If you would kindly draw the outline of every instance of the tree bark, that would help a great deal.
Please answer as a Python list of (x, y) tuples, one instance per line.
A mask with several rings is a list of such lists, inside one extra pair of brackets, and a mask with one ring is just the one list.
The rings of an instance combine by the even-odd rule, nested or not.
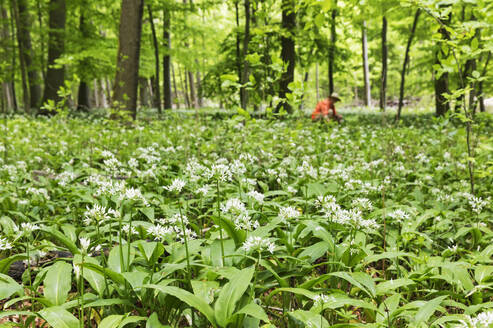
[[(478, 92), (479, 104), (480, 112), (486, 112), (486, 109), (484, 101), (483, 86), (483, 81), (480, 81), (478, 84)], [(482, 76), (485, 76), (492, 54), (491, 50), (488, 54), (488, 56), (486, 62), (485, 62)]]
[(188, 70), (187, 71), (188, 81), (189, 85), (190, 99), (191, 105), (194, 107), (192, 108), (197, 108), (196, 93), (194, 82), (194, 77), (192, 72)]
[[(435, 94), (436, 116), (442, 116), (450, 110), (450, 105), (447, 99), (444, 95), (450, 93), (449, 88), (449, 81), (447, 72), (443, 72), (438, 78), (435, 78), (434, 84)], [(445, 58), (449, 55), (444, 53), (440, 43), (438, 48), (435, 52), (435, 64), (441, 66), (440, 58)], [(444, 40), (449, 40), (450, 36), (449, 32), (440, 24), (439, 32)], [(448, 21), (450, 22), (451, 18), (451, 14), (448, 15)]]
[(371, 106), (371, 97), (370, 78), (368, 58), (368, 54), (367, 33), (367, 25), (366, 21), (363, 21), (362, 28), (362, 53), (363, 59), (364, 81), (364, 96), (365, 106)]
[(119, 44), (117, 62), (117, 71), (115, 79), (112, 102), (111, 106), (117, 106), (118, 109), (130, 112), (134, 120), (137, 114), (137, 94), (139, 71), (139, 63), (143, 5), (143, 0), (122, 0), (119, 33)]
[(28, 5), (26, 0), (17, 0), (16, 2), (12, 1), (12, 5), (14, 8), (14, 15), (17, 27), (17, 37), (19, 49), (19, 56), (21, 68), (25, 107), (25, 111), (29, 112), (31, 108), (38, 108), (41, 95), (41, 88), (39, 84), (39, 76), (33, 64), (33, 51), (29, 27), (33, 23), (29, 12)]
[[(164, 46), (166, 50), (165, 54), (163, 57), (163, 85), (164, 107), (166, 109), (171, 109), (173, 101), (171, 90), (171, 76), (170, 72), (171, 62), (171, 58), (170, 54), (171, 50), (171, 40), (170, 36), (171, 20), (171, 15), (169, 9), (165, 9), (163, 15), (164, 15), (163, 34)], [(175, 86), (175, 97), (177, 97), (176, 88), (176, 83)]]
[(387, 21), (386, 16), (383, 16), (382, 21), (382, 41), (381, 39), (382, 45), (382, 70), (381, 75), (380, 98), (380, 109), (385, 111), (386, 107), (386, 98), (387, 76), (388, 59), (387, 36)]
[(9, 23), (7, 12), (2, 3), (0, 3), (0, 17), (2, 21), (1, 34), (0, 47), (3, 49), (2, 54), (4, 56), (3, 60), (6, 65), (4, 74), (4, 82), (2, 83), (2, 87), (4, 92), (4, 96), (6, 100), (5, 105), (7, 109), (15, 109), (14, 92), (14, 86), (13, 79), (8, 78), (12, 75), (9, 73), (14, 71), (14, 66), (11, 64), (7, 64), (10, 60), (9, 56), (13, 51), (14, 48), (11, 43), (11, 39), (8, 21)]
[(295, 51), (295, 42), (294, 40), (296, 24), (295, 4), (294, 0), (282, 0), (282, 24), (283, 32), (281, 38), (281, 58), (283, 62), (288, 67), (284, 71), (281, 77), (280, 82), (279, 97), (284, 101), (277, 106), (276, 111), (277, 113), (282, 107), (287, 113), (292, 113), (292, 107), (286, 100), (286, 95), (290, 92), (289, 88), (289, 84), (294, 81), (295, 59), (296, 54)]
[[(203, 106), (202, 89), (202, 81), (200, 73), (200, 71), (197, 71), (196, 74), (196, 87), (197, 103), (199, 108), (201, 108)], [(195, 61), (197, 65), (198, 68), (199, 64), (199, 63), (197, 59)]]
[(400, 118), (403, 106), (404, 95), (405, 87), (405, 83), (406, 69), (408, 65), (410, 49), (414, 38), (421, 11), (420, 9), (417, 9), (414, 16), (414, 19), (406, 47), (404, 60), (401, 72), (400, 90), (399, 95), (399, 99), (398, 108), (395, 120), (398, 121)]
[[(334, 93), (334, 70), (335, 50), (337, 37), (336, 32), (336, 25), (337, 9), (333, 9), (331, 13), (331, 38), (329, 52), (328, 70), (329, 86), (329, 95), (333, 93)], [(335, 6), (337, 6), (337, 1), (335, 1)]]
[[(180, 108), (180, 102), (179, 102), (177, 86), (175, 73), (173, 64), (172, 66), (171, 64), (172, 78), (173, 85), (174, 91), (174, 99), (176, 99), (176, 107), (179, 108)], [(170, 109), (172, 104), (170, 102)], [(171, 91), (170, 93), (170, 99), (171, 97)]]
[[(90, 107), (90, 94), (89, 81), (85, 73), (87, 63), (87, 59), (83, 59), (80, 64), (79, 71), (80, 80), (78, 94), (77, 110), (82, 111), (89, 111)], [(85, 20), (84, 7), (80, 5), (80, 15), (79, 28), (83, 39), (86, 40), (90, 37), (87, 24)]]
[(152, 8), (150, 3), (147, 3), (147, 6), (150, 23), (151, 24), (152, 40), (154, 49), (155, 63), (155, 74), (153, 79), (151, 79), (152, 83), (153, 95), (153, 107), (157, 108), (160, 115), (162, 111), (161, 103), (160, 86), (160, 66), (159, 45), (157, 40), (157, 36), (153, 16)]
[(249, 79), (249, 65), (246, 57), (248, 53), (248, 50), (250, 38), (250, 23), (251, 19), (250, 10), (250, 0), (244, 0), (245, 19), (245, 23), (243, 43), (243, 49), (241, 57), (241, 61), (243, 62), (243, 66), (241, 69), (241, 78), (240, 80), (241, 86), (240, 90), (241, 108), (246, 110), (248, 105), (248, 93), (245, 85)]
[[(65, 67), (54, 67), (56, 64), (56, 60), (62, 56), (65, 48), (65, 35), (66, 13), (66, 5), (65, 0), (50, 0), (49, 7), (49, 33), (48, 56), (48, 66), (45, 83), (43, 99), (43, 104), (50, 100), (57, 102), (61, 100), (60, 96), (58, 94), (59, 89), (64, 85)], [(44, 109), (41, 114), (54, 114), (54, 113)]]

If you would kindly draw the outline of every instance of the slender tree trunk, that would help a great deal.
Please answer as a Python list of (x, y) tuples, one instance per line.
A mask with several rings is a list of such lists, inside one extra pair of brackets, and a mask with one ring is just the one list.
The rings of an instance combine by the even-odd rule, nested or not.
[(418, 8), (415, 13), (413, 23), (408, 40), (405, 52), (404, 60), (401, 72), (401, 77), (400, 86), (399, 99), (398, 108), (395, 120), (398, 121), (400, 118), (403, 106), (404, 95), (405, 87), (405, 83), (406, 69), (408, 65), (410, 49), (414, 38), (417, 26), (421, 12), (422, 11)]
[(20, 54), (21, 54), (27, 74), (29, 89), (29, 94), (30, 108), (38, 108), (41, 97), (41, 90), (39, 73), (33, 62), (34, 57), (30, 33), (30, 26), (32, 23), (32, 19), (29, 10), (27, 0), (17, 0), (18, 15), (16, 16), (18, 29), (18, 38)]
[(386, 107), (386, 99), (387, 77), (388, 58), (387, 37), (387, 20), (385, 16), (383, 16), (382, 21), (382, 41), (381, 39), (382, 45), (382, 70), (381, 75), (380, 98), (380, 109), (385, 111)]
[[(28, 85), (28, 80), (25, 61), (23, 55), (25, 52), (23, 48), (22, 43), (18, 41), (19, 53), (19, 62), (21, 77), (22, 94), (23, 96), (24, 112), (29, 113), (31, 112), (30, 99)], [(20, 34), (19, 25), (20, 21), (19, 16), (18, 9), (16, 5), (13, 0), (11, 2), (11, 8), (12, 14), (11, 16), (15, 18), (17, 28), (16, 32), (17, 40), (19, 40)]]
[[(448, 72), (443, 72), (439, 77), (435, 77), (434, 85), (435, 93), (436, 116), (442, 116), (450, 110), (450, 105), (447, 99), (444, 95), (450, 93), (449, 89), (449, 85)], [(441, 58), (447, 58), (449, 55), (444, 53), (440, 43), (435, 52), (435, 64), (441, 66)], [(438, 32), (442, 35), (442, 40), (449, 40), (450, 36), (449, 32), (441, 25)], [(448, 23), (451, 19), (451, 13), (448, 17)]]
[(363, 21), (362, 30), (362, 49), (363, 49), (362, 53), (363, 59), (364, 81), (364, 91), (365, 89), (364, 96), (365, 106), (371, 106), (371, 95), (370, 80), (370, 76), (368, 59), (368, 55), (367, 32), (367, 25), (366, 21)]
[(190, 103), (188, 91), (188, 83), (186, 73), (185, 71), (183, 75), (182, 75), (180, 67), (180, 65), (177, 65), (178, 69), (178, 75), (180, 78), (181, 87), (183, 95), (187, 108), (191, 108)]
[(160, 115), (162, 111), (161, 103), (160, 86), (160, 66), (159, 45), (157, 40), (157, 36), (153, 16), (152, 8), (150, 3), (147, 3), (147, 7), (151, 26), (152, 38), (154, 50), (155, 62), (155, 76), (152, 80), (153, 92), (153, 107), (157, 108)]
[(300, 101), (300, 105), (299, 108), (301, 112), (304, 108), (304, 104), (305, 90), (305, 86), (308, 81), (309, 75), (308, 69), (304, 75), (302, 90), (303, 90)]
[[(236, 32), (236, 63), (237, 69), (238, 81), (240, 84), (243, 78), (242, 71), (241, 47), (240, 28), (239, 0), (235, 0), (235, 10)], [(240, 105), (241, 107), (244, 102), (243, 97), (244, 95), (240, 88), (239, 96), (240, 98)]]
[[(331, 38), (329, 52), (328, 70), (329, 86), (329, 95), (333, 93), (334, 93), (334, 70), (335, 50), (337, 37), (336, 32), (336, 25), (337, 9), (333, 9), (331, 13)], [(334, 5), (337, 6), (337, 1), (338, 0), (334, 1)]]
[[(48, 66), (45, 83), (43, 100), (43, 104), (50, 100), (57, 102), (61, 100), (61, 98), (58, 94), (59, 89), (64, 85), (65, 69), (64, 67), (54, 67), (56, 60), (62, 56), (65, 48), (65, 35), (66, 13), (66, 5), (65, 0), (50, 0), (49, 19), (49, 34), (48, 57)], [(52, 112), (44, 109), (41, 114), (55, 114)]]
[[(46, 70), (45, 49), (45, 39), (43, 33), (42, 35), (41, 33), (39, 42), (40, 44), (41, 54), (40, 58), (41, 68), (41, 73), (43, 78), (43, 82), (46, 78)], [(43, 24), (42, 15), (42, 11), (41, 7), (43, 3), (43, 0), (38, 0), (36, 1), (37, 7), (37, 13), (38, 23), (40, 31), (43, 31), (44, 27)]]
[(197, 108), (196, 93), (194, 82), (194, 77), (192, 72), (191, 71), (187, 71), (189, 85), (188, 83), (189, 88), (191, 105), (194, 107), (192, 108)]
[(282, 75), (280, 81), (279, 97), (284, 101), (276, 108), (276, 112), (278, 112), (282, 106), (286, 112), (291, 113), (292, 109), (291, 105), (286, 100), (286, 95), (290, 92), (289, 88), (289, 84), (294, 81), (295, 59), (296, 61), (295, 44), (294, 37), (296, 25), (295, 2), (294, 0), (282, 0), (282, 27), (284, 31), (281, 38), (281, 59), (287, 66)]
[(5, 105), (7, 109), (14, 109), (15, 104), (14, 100), (13, 85), (13, 80), (9, 79), (11, 75), (10, 72), (14, 70), (14, 68), (11, 64), (7, 64), (10, 60), (9, 56), (13, 49), (10, 44), (11, 40), (8, 21), (8, 17), (7, 12), (3, 5), (3, 2), (0, 2), (0, 18), (2, 21), (0, 46), (3, 50), (2, 52), (4, 63), (9, 66), (5, 67), (4, 77), (4, 81), (2, 84), (5, 100), (6, 100)]
[[(171, 65), (172, 77), (173, 86), (174, 92), (174, 99), (176, 99), (176, 107), (179, 108), (180, 108), (180, 102), (179, 100), (177, 86), (175, 73), (174, 69), (174, 65)], [(172, 104), (168, 104), (170, 105), (170, 109)], [(171, 97), (171, 92), (170, 94), (170, 99)]]
[[(171, 109), (173, 101), (171, 90), (171, 76), (170, 72), (171, 62), (171, 58), (170, 54), (171, 50), (171, 39), (170, 35), (171, 21), (171, 14), (168, 9), (165, 9), (163, 13), (164, 19), (163, 30), (163, 34), (164, 46), (166, 50), (163, 59), (163, 85), (164, 107), (166, 109)], [(176, 83), (175, 86), (175, 97), (179, 97), (176, 91)]]
[(97, 80), (93, 80), (93, 93), (94, 103), (96, 108), (101, 108), (102, 106), (100, 104), (99, 97), (99, 93), (98, 82)]
[[(196, 74), (196, 81), (197, 91), (196, 89), (198, 107), (200, 108), (203, 106), (202, 87), (202, 81), (200, 73), (200, 71), (197, 71)], [(196, 59), (195, 61), (197, 65), (197, 68), (199, 65), (199, 61)]]
[(10, 47), (12, 55), (11, 56), (11, 61), (10, 80), (12, 84), (12, 93), (14, 104), (14, 111), (18, 111), (19, 106), (18, 103), (17, 98), (15, 81), (16, 63), (16, 32), (14, 20), (14, 12), (12, 2), (9, 8), (11, 20), (10, 18), (10, 36), (11, 34), (10, 43)]
[[(82, 111), (89, 111), (90, 107), (90, 93), (89, 82), (87, 77), (85, 73), (86, 67), (88, 63), (85, 58), (81, 63), (79, 70), (79, 75), (81, 79), (80, 84), (79, 82), (78, 99), (77, 110)], [(80, 6), (80, 17), (79, 26), (81, 34), (83, 39), (86, 40), (90, 37), (87, 25), (85, 21), (84, 10), (84, 6)]]
[[(486, 112), (486, 109), (484, 101), (483, 85), (483, 81), (480, 81), (478, 85), (478, 92), (479, 102), (480, 112)], [(482, 76), (485, 76), (486, 73), (488, 68), (488, 65), (490, 61), (492, 54), (491, 50), (488, 54), (488, 56), (486, 62), (485, 62)]]
[(117, 62), (117, 71), (115, 79), (113, 94), (112, 105), (120, 109), (131, 112), (133, 119), (135, 119), (137, 114), (137, 94), (139, 71), (140, 46), (143, 8), (143, 0), (122, 0), (119, 33), (119, 44)]
[(241, 77), (240, 81), (241, 85), (240, 91), (241, 107), (246, 110), (248, 105), (248, 93), (245, 85), (249, 79), (249, 65), (246, 57), (248, 53), (248, 50), (250, 38), (250, 23), (251, 19), (250, 12), (250, 0), (244, 0), (245, 20), (245, 24), (243, 44), (243, 50), (242, 54), (241, 59), (243, 63), (243, 66), (241, 70)]

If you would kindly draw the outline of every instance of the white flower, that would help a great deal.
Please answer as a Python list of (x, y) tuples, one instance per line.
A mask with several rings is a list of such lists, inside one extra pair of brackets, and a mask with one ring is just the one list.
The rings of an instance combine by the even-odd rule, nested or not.
[(211, 188), (210, 185), (205, 185), (195, 190), (195, 193), (200, 194), (202, 194), (202, 196), (206, 196), (209, 192)]
[(179, 178), (177, 178), (172, 181), (171, 185), (164, 187), (167, 190), (171, 192), (175, 191), (178, 193), (180, 193), (183, 188), (185, 187), (186, 183), (185, 181)]
[(357, 207), (362, 210), (364, 210), (371, 211), (373, 208), (373, 206), (370, 200), (366, 198), (357, 198), (352, 201), (352, 206)]
[(109, 213), (106, 209), (106, 208), (97, 204), (95, 204), (92, 208), (86, 207), (86, 210), (84, 214), (85, 218), (84, 217), (83, 221), (85, 225), (90, 225), (93, 221), (98, 224), (102, 223), (101, 222), (110, 218)]
[(242, 247), (246, 252), (250, 252), (251, 251), (256, 250), (260, 252), (264, 250), (268, 250), (271, 254), (274, 252), (275, 248), (275, 244), (271, 242), (266, 238), (259, 237), (255, 236), (251, 236), (247, 238), (247, 240), (243, 243)]
[(261, 193), (258, 192), (254, 190), (253, 190), (249, 192), (248, 191), (247, 195), (252, 198), (256, 200), (259, 203), (263, 203), (264, 199), (265, 196)]
[(465, 321), (461, 321), (461, 325), (457, 326), (459, 328), (489, 328), (493, 327), (493, 311), (486, 311), (488, 312), (483, 312), (479, 314), (474, 318), (468, 315)]
[(333, 296), (329, 296), (324, 294), (318, 294), (320, 295), (316, 295), (313, 299), (314, 303), (314, 306), (320, 306), (323, 308), (330, 303), (335, 302), (335, 298)]
[(12, 247), (11, 243), (5, 238), (1, 238), (0, 236), (0, 251), (11, 249)]
[(290, 206), (286, 207), (282, 207), (279, 212), (279, 216), (283, 222), (285, 222), (290, 219), (295, 219), (301, 216), (301, 212), (294, 207), (293, 206)]
[(29, 222), (27, 223), (21, 223), (21, 229), (23, 233), (27, 234), (39, 229), (39, 228), (40, 227), (35, 224)]
[(221, 182), (226, 182), (231, 180), (232, 178), (232, 172), (229, 165), (221, 163), (219, 160), (214, 164), (213, 164), (208, 172), (208, 177), (209, 179), (213, 178), (217, 179)]
[(122, 225), (122, 232), (123, 232), (128, 235), (130, 231), (131, 235), (135, 235), (139, 233), (137, 231), (135, 227), (136, 226), (132, 226), (131, 228), (131, 232), (130, 230), (130, 226), (129, 224), (126, 224)]
[(90, 238), (80, 237), (79, 240), (81, 247), (84, 253), (87, 253), (88, 250), (90, 245)]
[(469, 204), (473, 212), (477, 214), (480, 214), (483, 208), (488, 205), (488, 200), (490, 199), (484, 200), (480, 197), (472, 196), (472, 194), (469, 198)]
[(246, 211), (246, 207), (245, 206), (241, 200), (237, 198), (232, 198), (226, 201), (226, 203), (221, 205), (221, 211), (224, 213), (236, 213), (240, 212), (241, 213)]
[(147, 201), (144, 197), (139, 189), (135, 188), (125, 188), (123, 192), (121, 192), (119, 197), (119, 201), (126, 200), (142, 201), (142, 202), (145, 206), (149, 206), (148, 202)]
[(410, 215), (406, 212), (400, 209), (395, 210), (395, 211), (388, 213), (388, 216), (392, 218), (397, 222), (401, 222), (405, 220), (409, 220), (410, 219)]
[(295, 187), (289, 186), (288, 185), (287, 190), (288, 192), (294, 194), (297, 192), (297, 189), (293, 188)]

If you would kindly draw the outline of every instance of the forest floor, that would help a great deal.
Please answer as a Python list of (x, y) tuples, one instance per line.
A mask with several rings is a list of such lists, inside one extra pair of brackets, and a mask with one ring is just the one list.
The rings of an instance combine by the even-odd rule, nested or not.
[(2, 120), (0, 183), (0, 298), (4, 323), (22, 320), (46, 322), (53, 327), (125, 327), (214, 326), (275, 327), (486, 327), (493, 322), (493, 271), (492, 150), (493, 120), (489, 114), (479, 114), (473, 130), (474, 164), (474, 194), (471, 190), (465, 130), (461, 122), (435, 118), (430, 114), (405, 115), (400, 125), (392, 125), (392, 117), (377, 113), (357, 114), (346, 111), (343, 124), (315, 124), (305, 117), (277, 120), (203, 112), (195, 119), (194, 111), (183, 111), (190, 114), (164, 115), (159, 121), (150, 113), (128, 126), (102, 118), (37, 118), (15, 117)]

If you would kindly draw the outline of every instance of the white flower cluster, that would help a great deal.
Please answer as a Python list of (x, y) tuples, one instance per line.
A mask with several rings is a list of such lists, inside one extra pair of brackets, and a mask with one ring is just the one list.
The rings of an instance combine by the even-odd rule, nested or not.
[[(332, 196), (328, 196), (319, 196), (316, 201), (316, 205), (321, 208), (321, 210), (325, 217), (330, 219), (334, 222), (338, 223), (342, 225), (348, 225), (352, 226), (357, 229), (374, 230), (378, 229), (378, 225), (374, 219), (364, 219), (360, 209), (351, 209), (349, 210), (343, 209), (336, 203), (336, 199)], [(368, 206), (367, 202), (361, 200), (358, 202), (363, 202), (367, 206)]]
[(101, 222), (111, 218), (120, 218), (122, 214), (118, 211), (113, 209), (107, 209), (100, 205), (96, 204), (91, 208), (87, 207), (85, 212), (83, 221), (85, 225), (89, 225), (93, 223), (100, 224)]
[(278, 215), (281, 219), (283, 222), (287, 222), (288, 220), (293, 219), (299, 218), (301, 216), (301, 212), (294, 207), (292, 206), (287, 206), (289, 207), (284, 207), (280, 208), (279, 215)]
[[(147, 232), (151, 235), (157, 240), (163, 241), (168, 238), (176, 238), (178, 241), (183, 243), (186, 236), (187, 240), (188, 240), (197, 238), (197, 234), (192, 230), (186, 227), (189, 222), (188, 218), (184, 215), (178, 213), (168, 218), (159, 219), (157, 224), (148, 228)], [(185, 230), (183, 230), (182, 225), (182, 220), (185, 227)]]
[(393, 219), (394, 219), (395, 222), (401, 222), (406, 221), (410, 219), (410, 215), (405, 211), (401, 209), (398, 209), (394, 211), (387, 214), (387, 216)]
[(323, 294), (318, 294), (320, 295), (316, 295), (313, 299), (314, 303), (314, 306), (324, 308), (327, 304), (332, 303), (336, 301), (334, 297)]
[(489, 328), (493, 327), (493, 311), (486, 311), (488, 312), (483, 312), (479, 314), (474, 318), (468, 315), (466, 321), (461, 321), (461, 325), (457, 326), (457, 328)]
[(262, 204), (264, 200), (265, 195), (254, 190), (253, 190), (249, 192), (248, 191), (247, 195), (259, 203)]
[(35, 224), (28, 222), (26, 223), (21, 223), (21, 231), (23, 234), (27, 234), (39, 229), (39, 226)]
[(27, 193), (32, 194), (36, 196), (40, 196), (48, 200), (50, 199), (49, 194), (48, 196), (48, 191), (44, 188), (39, 188), (29, 187), (26, 191)]
[(373, 210), (373, 206), (370, 200), (366, 198), (357, 198), (352, 201), (352, 206), (361, 209), (363, 212), (364, 210), (369, 211)]
[(230, 198), (226, 203), (221, 205), (221, 211), (225, 214), (231, 215), (234, 223), (237, 230), (247, 230), (251, 231), (253, 229), (258, 228), (259, 224), (258, 221), (252, 219), (248, 213), (245, 205), (242, 201), (237, 198)]
[(170, 192), (175, 192), (180, 193), (184, 187), (185, 187), (186, 183), (185, 181), (179, 178), (175, 178), (169, 186), (165, 186), (164, 189), (168, 190)]
[(247, 240), (243, 243), (242, 247), (246, 252), (250, 252), (256, 250), (260, 252), (264, 251), (265, 250), (269, 251), (271, 254), (274, 252), (276, 245), (272, 242), (271, 242), (266, 238), (259, 237), (255, 236), (251, 236), (247, 238)]
[(471, 210), (475, 213), (479, 215), (482, 212), (483, 208), (487, 206), (489, 202), (490, 199), (483, 200), (481, 197), (478, 197), (471, 195), (470, 196), (468, 199)]
[(129, 188), (125, 188), (120, 194), (118, 198), (119, 201), (128, 200), (136, 201), (140, 201), (142, 202), (144, 206), (149, 206), (148, 202), (142, 194), (140, 190), (136, 188), (131, 187)]
[(12, 248), (12, 246), (10, 242), (5, 238), (1, 238), (0, 236), (0, 251), (2, 251), (7, 250)]

